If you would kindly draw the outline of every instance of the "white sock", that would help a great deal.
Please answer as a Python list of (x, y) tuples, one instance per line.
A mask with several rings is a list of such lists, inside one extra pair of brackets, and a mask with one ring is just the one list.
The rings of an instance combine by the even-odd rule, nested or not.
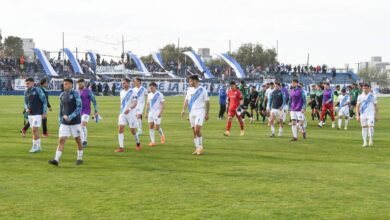
[(158, 131), (161, 137), (162, 136), (164, 135), (162, 128), (160, 127)]
[(198, 141), (198, 145), (199, 149), (201, 147), (203, 147), (203, 142), (202, 137), (197, 137)]
[(283, 128), (279, 127), (279, 134), (282, 134), (283, 132)]
[(154, 143), (155, 143), (155, 136), (154, 129), (150, 129), (149, 131), (150, 137), (151, 142)]
[(348, 117), (346, 117), (345, 122), (345, 128), (347, 128), (349, 121)]
[(57, 149), (55, 154), (55, 158), (54, 158), (58, 163), (60, 160), (60, 158), (62, 154), (62, 152)]
[(138, 132), (141, 133), (142, 133), (142, 120), (141, 119), (137, 119), (138, 125)]
[(341, 128), (342, 124), (342, 119), (340, 117), (338, 120), (338, 127)]
[(274, 134), (275, 132), (275, 127), (272, 123), (271, 128), (271, 133)]
[(296, 138), (297, 138), (297, 131), (298, 133), (297, 129), (297, 125), (293, 125), (291, 126), (292, 128), (293, 137)]
[(137, 132), (134, 136), (136, 144), (140, 143), (139, 137)]
[(363, 127), (362, 130), (362, 135), (364, 144), (365, 143), (367, 143), (367, 138), (368, 128)]
[(119, 133), (118, 136), (119, 147), (122, 148), (124, 148), (124, 134), (123, 133)]
[(373, 127), (369, 127), (368, 129), (368, 133), (369, 139), (371, 139), (372, 141), (374, 134), (374, 128)]
[(83, 154), (83, 150), (77, 150), (77, 160), (82, 160)]
[(82, 139), (82, 142), (87, 141), (88, 131), (87, 132), (87, 127), (86, 126), (82, 126), (82, 130), (83, 134), (81, 135)]
[(36, 148), (40, 149), (41, 147), (41, 141), (42, 140), (38, 139), (36, 141), (35, 139)]
[(195, 148), (198, 148), (199, 144), (198, 143), (198, 138), (194, 138), (194, 142)]

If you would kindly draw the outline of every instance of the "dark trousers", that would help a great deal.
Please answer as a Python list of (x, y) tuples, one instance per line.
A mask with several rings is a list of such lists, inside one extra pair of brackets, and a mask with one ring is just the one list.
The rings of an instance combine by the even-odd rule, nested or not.
[(224, 116), (225, 111), (226, 113), (226, 104), (220, 104), (220, 108), (219, 115), (218, 117), (221, 118), (225, 117)]
[[(47, 118), (43, 118), (45, 119), (42, 119), (42, 122), (43, 134), (47, 134)], [(27, 131), (30, 127), (30, 123), (28, 122), (24, 125), (23, 130)]]

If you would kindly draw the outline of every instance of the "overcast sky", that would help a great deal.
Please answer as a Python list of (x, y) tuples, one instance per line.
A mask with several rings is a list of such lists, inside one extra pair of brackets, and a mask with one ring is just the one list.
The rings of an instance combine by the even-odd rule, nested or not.
[(104, 54), (120, 55), (122, 49), (120, 42), (123, 33), (126, 41), (125, 48), (139, 55), (145, 55), (160, 48), (168, 43), (176, 43), (179, 36), (181, 46), (191, 46), (196, 49), (202, 47), (210, 47), (212, 53), (226, 52), (229, 48), (227, 43), (232, 40), (232, 49), (235, 50), (243, 42), (259, 42), (267, 48), (276, 47), (276, 41), (279, 40), (279, 60), (284, 63), (300, 64), (306, 62), (307, 53), (310, 53), (310, 64), (327, 64), (331, 66), (342, 67), (348, 63), (355, 68), (356, 62), (369, 60), (372, 55), (382, 56), (385, 61), (390, 61), (390, 1), (386, 0), (267, 0), (225, 0), (221, 1), (205, 0), (132, 0), (128, 1), (110, 0), (67, 0), (63, 1), (35, 0), (10, 0), (0, 2), (0, 26), (3, 36), (14, 35), (27, 38), (34, 38), (37, 47), (45, 50), (58, 51), (62, 46), (61, 32), (65, 32), (65, 46), (74, 50), (77, 46), (80, 51), (94, 50)]

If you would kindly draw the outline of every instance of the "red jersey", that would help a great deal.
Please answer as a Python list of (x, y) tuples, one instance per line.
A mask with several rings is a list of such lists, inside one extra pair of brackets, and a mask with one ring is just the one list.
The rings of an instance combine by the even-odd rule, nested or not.
[(232, 89), (228, 91), (227, 97), (229, 101), (229, 109), (233, 109), (236, 110), (240, 105), (240, 100), (243, 98), (241, 93), (239, 89), (233, 90)]

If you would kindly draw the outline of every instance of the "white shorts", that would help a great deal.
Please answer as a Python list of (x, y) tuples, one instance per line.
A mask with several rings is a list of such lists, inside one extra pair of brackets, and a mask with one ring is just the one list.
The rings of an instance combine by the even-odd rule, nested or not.
[(275, 118), (278, 117), (280, 121), (281, 120), (284, 118), (284, 114), (283, 110), (281, 111), (278, 109), (271, 109), (271, 110), (270, 114), (273, 115), (271, 114), (275, 115)]
[(83, 122), (87, 122), (88, 124), (90, 117), (90, 115), (83, 114), (81, 117), (81, 121)]
[(304, 114), (300, 111), (291, 111), (290, 114), (291, 120), (303, 121), (304, 119)]
[(205, 115), (205, 110), (197, 110), (199, 111), (190, 112), (189, 116), (191, 127), (195, 127), (195, 125), (197, 125), (202, 126), (204, 121)]
[(153, 123), (159, 125), (161, 124), (161, 117), (158, 117), (158, 114), (150, 114), (149, 112), (148, 119), (148, 123)]
[(30, 116), (29, 114), (28, 119), (29, 123), (31, 127), (41, 127), (42, 121), (42, 115), (36, 115)]
[(338, 112), (338, 116), (345, 116), (349, 117), (349, 106), (345, 106), (341, 108), (340, 108)]
[(118, 125), (129, 125), (130, 128), (137, 128), (137, 120), (136, 115), (132, 114), (128, 113), (130, 114), (124, 115), (125, 114), (120, 114), (118, 118)]
[(80, 136), (82, 131), (81, 124), (73, 125), (67, 125), (61, 124), (59, 130), (59, 137), (67, 137), (74, 136), (72, 137), (76, 138)]
[(373, 127), (374, 127), (375, 121), (375, 116), (372, 114), (362, 114), (360, 117), (360, 122), (362, 127), (366, 126)]

